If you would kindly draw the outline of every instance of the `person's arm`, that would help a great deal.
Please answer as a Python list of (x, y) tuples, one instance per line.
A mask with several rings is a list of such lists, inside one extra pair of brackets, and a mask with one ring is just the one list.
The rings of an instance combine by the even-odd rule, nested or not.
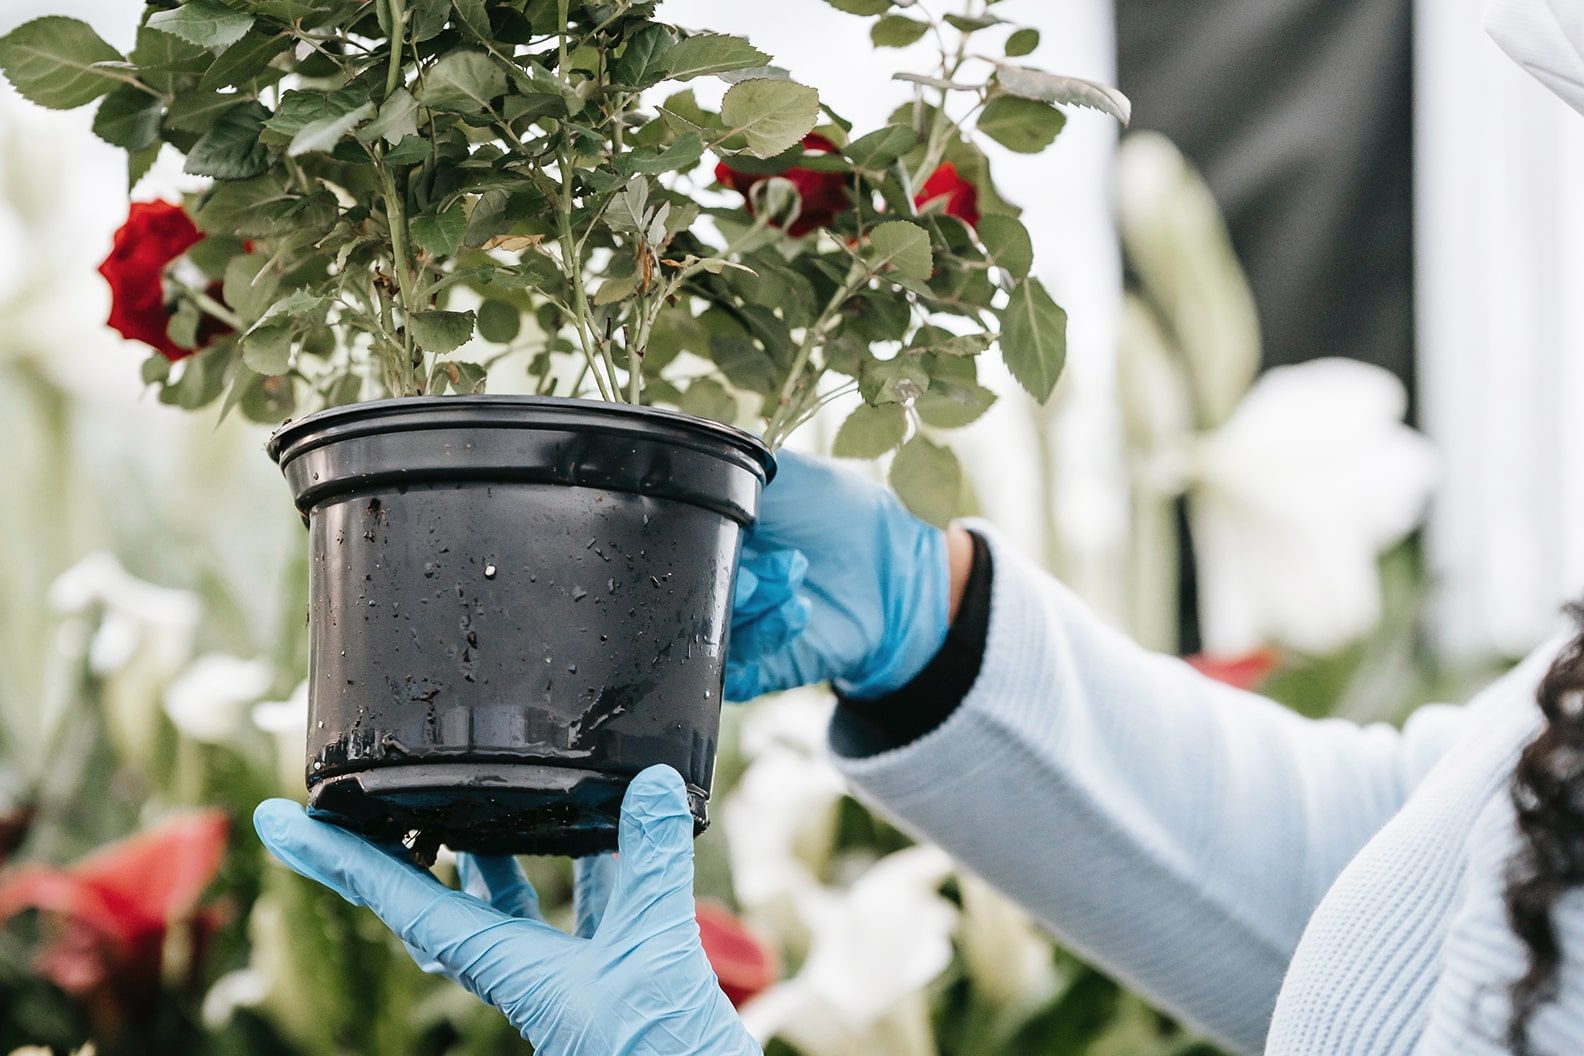
[[(861, 795), (912, 832), (937, 843), (1034, 912), (1075, 949), (1216, 1038), (1244, 1052), (1259, 1052), (1284, 971), (1311, 910), (1352, 855), (1386, 821), (1459, 731), (1462, 709), (1425, 707), (1405, 729), (1305, 719), (1268, 700), (1212, 682), (1178, 660), (1149, 653), (1101, 624), (1060, 584), (978, 529), (985, 542), (942, 651), (908, 685), (884, 698), (843, 702), (830, 733), (837, 761)], [(973, 657), (975, 621), (983, 657)]]

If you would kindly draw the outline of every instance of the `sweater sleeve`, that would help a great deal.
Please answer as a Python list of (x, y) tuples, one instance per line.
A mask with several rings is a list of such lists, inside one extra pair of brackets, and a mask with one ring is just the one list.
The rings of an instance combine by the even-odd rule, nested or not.
[(994, 570), (989, 625), (981, 671), (968, 694), (940, 725), (905, 745), (872, 751), (872, 739), (852, 736), (841, 708), (831, 728), (832, 751), (857, 793), (915, 835), (935, 842), (1032, 911), (1071, 947), (1219, 1041), (1241, 1052), (1259, 1052), (1285, 969), (1312, 909), (1348, 860), (1403, 802), (1412, 787), (1459, 733), (1461, 709), (1422, 708), (1401, 732), (1385, 725), (1363, 727), (1340, 720), (1309, 721), (1266, 699), (1207, 680), (1176, 659), (1150, 654), (1100, 623), (1061, 585), (979, 528), (989, 542)]

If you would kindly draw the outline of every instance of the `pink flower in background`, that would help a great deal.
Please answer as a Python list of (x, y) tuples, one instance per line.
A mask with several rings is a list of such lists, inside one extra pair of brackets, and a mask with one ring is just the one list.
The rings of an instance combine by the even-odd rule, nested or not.
[(1215, 680), (1243, 690), (1255, 690), (1265, 683), (1280, 665), (1280, 656), (1274, 649), (1263, 649), (1240, 656), (1232, 657), (1218, 657), (1202, 654), (1187, 658), (1187, 662), (1199, 672)]
[(176, 926), (190, 928), (191, 963), (196, 968), (206, 941), (223, 919), (215, 907), (200, 908), (197, 900), (219, 870), (226, 849), (228, 820), (219, 810), (181, 815), (155, 828), (110, 844), (70, 867), (22, 866), (0, 877), (0, 923), (26, 910), (36, 910), (54, 919), (53, 935), (36, 960), (40, 974), (82, 1001), (99, 1023), (112, 1030), (153, 1010), (162, 975), (166, 938)]
[(734, 1006), (740, 1006), (776, 982), (780, 975), (779, 958), (739, 918), (718, 903), (700, 902), (695, 909), (703, 947), (723, 991)]

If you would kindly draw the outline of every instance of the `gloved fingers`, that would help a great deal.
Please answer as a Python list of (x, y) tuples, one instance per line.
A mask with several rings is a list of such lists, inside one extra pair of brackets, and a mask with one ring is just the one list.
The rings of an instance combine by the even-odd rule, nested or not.
[(729, 638), (729, 657), (747, 661), (784, 649), (807, 627), (813, 604), (807, 597), (790, 596), (779, 606), (742, 623), (734, 619)]
[(663, 924), (693, 919), (693, 822), (682, 777), (670, 766), (656, 765), (641, 772), (631, 783), (623, 801), (619, 834), (620, 855), (616, 864), (616, 877), (612, 897), (600, 924), (601, 932), (614, 927), (619, 933), (645, 917)]
[(273, 855), (294, 870), (331, 888), (352, 904), (368, 906), (404, 942), (438, 961), (450, 975), (464, 981), (480, 956), (471, 940), (490, 935), (503, 924), (544, 930), (544, 954), (549, 954), (553, 940), (572, 941), (542, 922), (514, 921), (482, 901), (447, 888), (430, 874), (391, 856), (363, 839), (333, 825), (311, 820), (297, 803), (278, 799), (262, 802), (253, 814), (256, 831)]
[(574, 885), (573, 908), (575, 925), (574, 934), (581, 938), (592, 938), (597, 930), (610, 899), (616, 880), (616, 857), (612, 854), (603, 854), (574, 860)]
[(735, 661), (728, 659), (725, 670), (724, 697), (727, 702), (736, 703), (745, 703), (756, 699), (767, 691), (762, 689), (761, 667), (757, 661)]
[(798, 593), (806, 577), (809, 561), (801, 551), (788, 549), (762, 551), (745, 546), (739, 566), (739, 585), (735, 593), (732, 617), (734, 626), (781, 607)]
[(725, 699), (732, 702), (747, 702), (764, 695), (825, 682), (832, 677), (829, 668), (830, 661), (821, 657), (828, 649), (828, 643), (822, 644), (805, 632), (792, 637), (782, 648), (763, 653), (750, 659), (740, 655), (733, 644), (726, 666), (724, 692)]
[(510, 856), (489, 856), (464, 853), (458, 855), (458, 870), (463, 890), (473, 896), (484, 900), (507, 915), (522, 919), (543, 920), (539, 897), (517, 860)]
[(757, 592), (759, 585), (757, 573), (749, 566), (747, 556), (745, 552), (738, 567), (733, 599), (733, 612), (745, 605)]

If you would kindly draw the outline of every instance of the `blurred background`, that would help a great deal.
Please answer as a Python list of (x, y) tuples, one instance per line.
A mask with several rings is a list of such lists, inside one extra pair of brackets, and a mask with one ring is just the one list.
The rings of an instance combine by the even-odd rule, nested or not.
[[(1078, 110), (1051, 154), (996, 158), (1002, 193), (1025, 210), (1043, 276), (1071, 315), (1069, 368), (1050, 406), (1037, 409), (1001, 379), (996, 408), (954, 441), (971, 478), (964, 500), (1139, 640), (1310, 713), (1391, 722), (1428, 699), (1458, 699), (1543, 639), (1584, 579), (1584, 419), (1569, 404), (1584, 393), (1584, 125), (1485, 40), (1479, 0), (1198, 0), (1004, 0), (1010, 17), (1042, 28), (1041, 65), (1117, 84), (1134, 99), (1132, 130)], [(105, 1052), (459, 1054), (527, 1051), (473, 998), (421, 974), (374, 920), (267, 862), (245, 821), (260, 797), (301, 794), (304, 537), (257, 427), (161, 406), (139, 382), (140, 353), (104, 328), (109, 296), (94, 270), (127, 212), (123, 155), (93, 138), (87, 114), (37, 111), (0, 85), (0, 335), (0, 446), (8, 476), (0, 506), (0, 970), (0, 1053), (31, 1043), (67, 1050), (95, 1037)], [(699, 844), (707, 939), (723, 982), (774, 1055), (1182, 1054), (1214, 1051), (1052, 944), (1015, 908), (929, 847), (916, 847), (850, 799), (821, 754), (828, 698), (805, 692), (729, 711), (713, 827)], [(877, 126), (901, 96), (858, 20), (820, 1), (667, 0), (672, 20), (747, 35), (860, 126)], [(119, 48), (130, 44), (138, 6), (111, 0), (7, 0), (0, 32), (46, 12), (82, 16)], [(564, 913), (570, 886), (565, 863), (532, 863), (546, 903)], [(192, 188), (167, 157), (136, 191), (141, 200)], [(832, 431), (826, 422), (802, 441), (817, 450)]]

